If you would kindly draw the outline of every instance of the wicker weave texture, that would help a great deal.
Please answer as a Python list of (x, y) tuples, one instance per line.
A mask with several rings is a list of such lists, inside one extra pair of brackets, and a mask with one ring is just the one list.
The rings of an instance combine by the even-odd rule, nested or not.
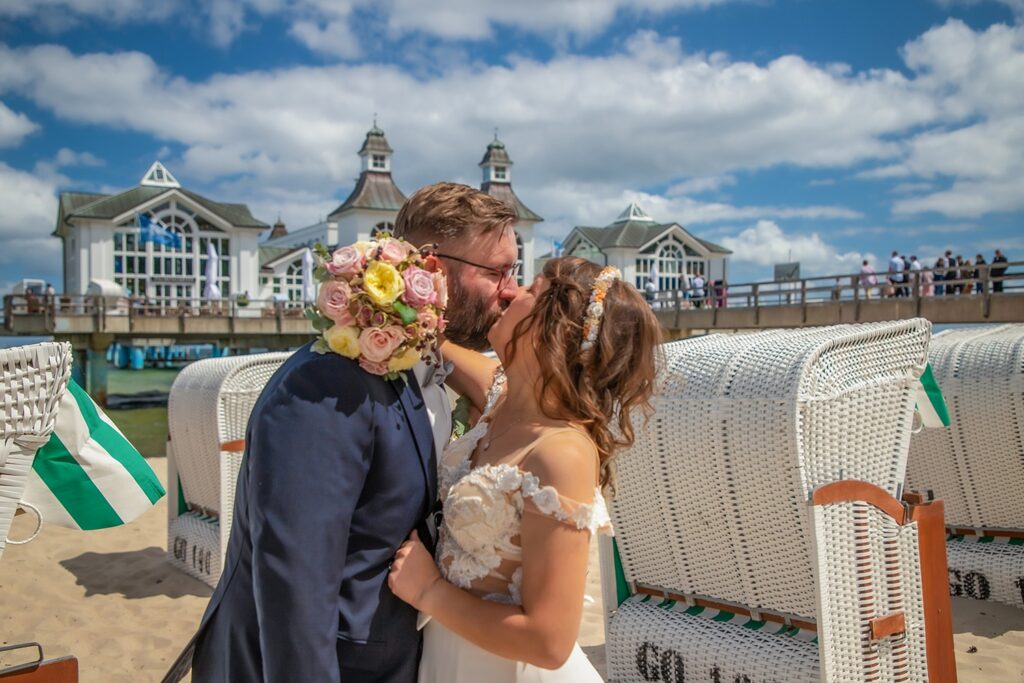
[(169, 510), (168, 551), (173, 564), (212, 586), (217, 583), (230, 534), (236, 484), (243, 454), (236, 449), (222, 450), (222, 445), (243, 440), (251, 411), (268, 380), (291, 354), (287, 353), (268, 353), (197, 361), (181, 371), (173, 384), (169, 399), (169, 472), (174, 471), (180, 477), (182, 493), (190, 512), (178, 516), (175, 510)]
[(814, 642), (794, 637), (789, 630), (782, 633), (767, 633), (756, 622), (744, 625), (720, 622), (685, 612), (685, 605), (677, 604), (670, 608), (660, 607), (656, 599), (642, 600), (634, 597), (621, 605), (612, 619), (606, 647), (609, 681), (748, 681), (760, 683), (817, 683), (822, 680), (818, 662), (818, 646)]
[(221, 572), (223, 559), (220, 530), (218, 520), (206, 517), (198, 513), (187, 512), (174, 519), (169, 528), (169, 559), (172, 565), (212, 587), (216, 586)]
[(648, 426), (639, 425), (635, 446), (617, 459), (617, 492), (612, 511), (624, 566), (631, 580), (685, 594), (702, 595), (752, 608), (779, 611), (814, 621), (817, 615), (817, 597), (813, 577), (812, 523), (806, 504), (812, 489), (834, 480), (851, 479), (865, 480), (895, 495), (903, 478), (913, 414), (913, 386), (922, 369), (931, 328), (926, 320), (779, 331), (677, 342), (665, 345), (666, 365), (655, 414)]
[(230, 512), (230, 508), (222, 508), (221, 489), (222, 473), (221, 444), (244, 438), (249, 415), (267, 380), (288, 357), (288, 353), (270, 353), (196, 361), (182, 370), (173, 384), (169, 398), (168, 419), (170, 435), (186, 501), (190, 504), (222, 515)]
[(949, 429), (926, 429), (913, 437), (907, 475), (907, 489), (931, 493), (945, 502), (947, 525), (983, 529), (1024, 530), (1024, 425), (1024, 325), (1006, 325), (993, 328), (972, 328), (945, 332), (936, 336), (928, 355), (934, 375), (947, 401), (951, 423)]
[[(815, 569), (819, 588), (819, 632), (823, 667), (830, 681), (927, 681), (927, 667), (920, 563), (916, 523), (902, 526), (869, 504), (860, 501), (814, 507), (816, 551)], [(871, 620), (894, 613), (903, 613), (906, 625), (905, 635), (871, 640)]]
[(53, 430), (59, 403), (66, 389), (72, 362), (71, 345), (67, 343), (49, 342), (0, 350), (0, 556), (2, 556), (10, 526), (25, 487), (36, 452), (48, 441)]
[(982, 600), (991, 600), (1024, 609), (1024, 546), (1005, 538), (986, 538), (966, 537), (947, 541), (947, 561), (949, 569), (949, 582), (951, 595)]

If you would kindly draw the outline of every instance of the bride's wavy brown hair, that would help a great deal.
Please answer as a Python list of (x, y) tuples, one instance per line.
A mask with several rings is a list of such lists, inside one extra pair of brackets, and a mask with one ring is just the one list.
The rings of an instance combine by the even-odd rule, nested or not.
[(584, 427), (598, 448), (600, 462), (600, 486), (612, 490), (613, 473), (612, 462), (617, 450), (631, 446), (634, 440), (633, 415), (638, 409), (646, 419), (653, 411), (650, 401), (654, 389), (658, 349), (661, 338), (660, 326), (649, 305), (635, 288), (620, 280), (615, 280), (607, 290), (597, 339), (590, 349), (582, 351), (583, 325), (595, 280), (603, 268), (579, 257), (562, 257), (547, 261), (542, 275), (551, 286), (538, 296), (533, 311), (516, 325), (506, 351), (506, 364), (511, 364), (519, 347), (519, 340), (527, 340), (533, 332), (540, 373), (539, 400), (541, 409), (548, 418), (571, 421)]

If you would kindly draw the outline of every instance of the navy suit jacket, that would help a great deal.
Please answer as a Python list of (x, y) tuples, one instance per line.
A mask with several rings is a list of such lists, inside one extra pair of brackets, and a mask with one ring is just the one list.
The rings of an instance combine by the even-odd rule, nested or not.
[(421, 643), (414, 609), (394, 596), (387, 586), (388, 567), (397, 548), (430, 511), (436, 496), (436, 454), (429, 420), (416, 379), (389, 381), (361, 370), (356, 362), (332, 353), (319, 356), (307, 346), (296, 352), (270, 379), (255, 406), (247, 428), (246, 450), (238, 480), (233, 521), (224, 569), (194, 640), (193, 679), (196, 683), (261, 681), (284, 682), (415, 681)]

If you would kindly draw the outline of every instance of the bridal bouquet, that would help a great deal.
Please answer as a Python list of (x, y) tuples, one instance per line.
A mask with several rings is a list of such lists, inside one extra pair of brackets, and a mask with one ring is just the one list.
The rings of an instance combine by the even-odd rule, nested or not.
[(367, 372), (393, 379), (431, 353), (444, 326), (443, 314), (447, 298), (446, 282), (434, 257), (425, 254), (406, 241), (383, 233), (375, 241), (360, 241), (330, 253), (319, 243), (314, 250), (319, 262), (313, 275), (320, 284), (315, 307), (306, 308), (306, 316), (321, 334), (312, 349), (319, 353), (333, 352), (358, 361)]

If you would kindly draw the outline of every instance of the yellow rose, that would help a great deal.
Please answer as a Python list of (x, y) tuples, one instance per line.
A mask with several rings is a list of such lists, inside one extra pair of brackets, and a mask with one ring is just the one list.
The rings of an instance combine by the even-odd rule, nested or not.
[(387, 365), (390, 372), (398, 372), (409, 369), (416, 365), (421, 360), (421, 352), (414, 347), (410, 347), (405, 351), (392, 357)]
[(360, 355), (359, 339), (360, 330), (354, 326), (346, 326), (334, 325), (324, 332), (325, 339), (331, 350), (343, 356), (354, 359)]
[(369, 265), (364, 276), (363, 287), (366, 293), (373, 303), (380, 307), (390, 307), (399, 296), (404, 292), (405, 286), (402, 276), (395, 267), (387, 263), (376, 261)]
[(361, 255), (365, 255), (366, 253), (372, 245), (374, 244), (368, 241), (363, 241), (361, 240), (356, 242), (352, 245)]

